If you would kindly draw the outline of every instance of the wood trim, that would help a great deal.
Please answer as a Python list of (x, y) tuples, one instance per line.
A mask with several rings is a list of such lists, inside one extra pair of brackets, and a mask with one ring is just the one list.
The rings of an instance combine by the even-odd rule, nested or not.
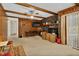
[(79, 6), (75, 5), (76, 6), (73, 6), (63, 10), (58, 12), (58, 15), (61, 16), (65, 14), (68, 14), (74, 12), (79, 11)]
[(79, 3), (75, 3), (76, 6), (79, 6)]
[(61, 19), (61, 42), (62, 44), (66, 44), (65, 40), (66, 42), (65, 38), (66, 40), (66, 34), (65, 36), (66, 32), (65, 21), (66, 21), (65, 18), (65, 16), (62, 16)]
[(50, 11), (47, 10), (36, 6), (30, 5), (32, 4), (24, 3), (16, 3), (16, 4), (27, 7), (31, 8), (44, 12), (52, 14), (57, 15), (57, 13)]
[(21, 17), (10, 16), (5, 16), (8, 17), (15, 18), (19, 18)]
[[(29, 21), (29, 18), (25, 18), (13, 16), (7, 16), (6, 14), (6, 17), (16, 18), (23, 19), (28, 19)], [(41, 21), (42, 20), (30, 19), (31, 20)]]
[(66, 26), (67, 22), (67, 17), (65, 15), (65, 44), (67, 44), (67, 24)]
[[(6, 12), (5, 11), (1, 3), (0, 2), (0, 7), (3, 9), (4, 13)], [(6, 14), (2, 14), (0, 16), (6, 16)]]
[(20, 37), (20, 18), (18, 18), (18, 37)]
[(7, 10), (4, 11), (7, 12), (18, 14), (26, 16), (33, 16), (39, 18), (46, 18), (41, 16), (36, 16), (29, 14), (19, 12)]
[[(7, 16), (6, 14), (6, 17), (17, 18), (21, 18), (23, 17), (19, 17), (13, 16)], [(23, 18), (24, 19), (29, 19), (27, 18)]]

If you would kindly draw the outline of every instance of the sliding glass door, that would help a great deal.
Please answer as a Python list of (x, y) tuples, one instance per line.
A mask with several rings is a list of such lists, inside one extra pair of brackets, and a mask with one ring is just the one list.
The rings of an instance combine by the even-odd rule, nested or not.
[(66, 27), (67, 31), (67, 45), (70, 47), (74, 48), (78, 48), (79, 42), (79, 12), (73, 12), (75, 13), (67, 14), (66, 17), (67, 17), (66, 20), (66, 26), (67, 28)]

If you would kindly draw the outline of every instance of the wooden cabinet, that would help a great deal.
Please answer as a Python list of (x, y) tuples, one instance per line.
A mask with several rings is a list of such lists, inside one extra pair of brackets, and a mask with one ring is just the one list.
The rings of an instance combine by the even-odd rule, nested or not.
[(7, 40), (7, 19), (6, 19), (4, 10), (1, 4), (0, 5), (0, 42), (3, 41)]

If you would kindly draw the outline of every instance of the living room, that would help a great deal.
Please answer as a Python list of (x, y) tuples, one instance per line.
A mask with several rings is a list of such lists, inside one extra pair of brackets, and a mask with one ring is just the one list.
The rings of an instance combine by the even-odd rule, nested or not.
[[(47, 55), (52, 56), (56, 56), (56, 55), (60, 56), (65, 55), (63, 56), (68, 55), (77, 55), (75, 56), (79, 55), (78, 48), (79, 50), (79, 36), (78, 38), (79, 32), (79, 10), (78, 12), (79, 8), (79, 4), (77, 3), (1, 3), (0, 6), (0, 17), (1, 15), (0, 20), (1, 20), (0, 23), (0, 40), (1, 44), (0, 45), (2, 46), (6, 46), (8, 43), (8, 46), (12, 47), (14, 46), (18, 46), (13, 50), (12, 51), (13, 47), (11, 50), (9, 54), (6, 55), (11, 55), (18, 56), (16, 55), (23, 56), (21, 55), (28, 56), (45, 56)], [(55, 53), (55, 51), (58, 51), (58, 53)], [(54, 48), (52, 47), (53, 45), (54, 47)], [(36, 52), (39, 51), (41, 52)], [(3, 55), (5, 56), (4, 53)], [(63, 46), (64, 44), (64, 48)], [(53, 48), (53, 52), (52, 50)], [(16, 51), (17, 49), (17, 53)], [(59, 51), (60, 49), (60, 53)]]

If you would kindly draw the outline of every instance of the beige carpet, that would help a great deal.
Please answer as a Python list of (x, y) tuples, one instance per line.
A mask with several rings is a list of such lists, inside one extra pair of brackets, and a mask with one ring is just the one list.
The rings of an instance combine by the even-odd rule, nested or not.
[(14, 45), (22, 45), (26, 54), (26, 55), (31, 56), (79, 56), (79, 51), (76, 50), (69, 47), (65, 45), (55, 44), (57, 43), (52, 43), (46, 40), (44, 40), (39, 36), (32, 36), (34, 37), (21, 38), (17, 39), (19, 38), (14, 38), (13, 41), (14, 41)]

